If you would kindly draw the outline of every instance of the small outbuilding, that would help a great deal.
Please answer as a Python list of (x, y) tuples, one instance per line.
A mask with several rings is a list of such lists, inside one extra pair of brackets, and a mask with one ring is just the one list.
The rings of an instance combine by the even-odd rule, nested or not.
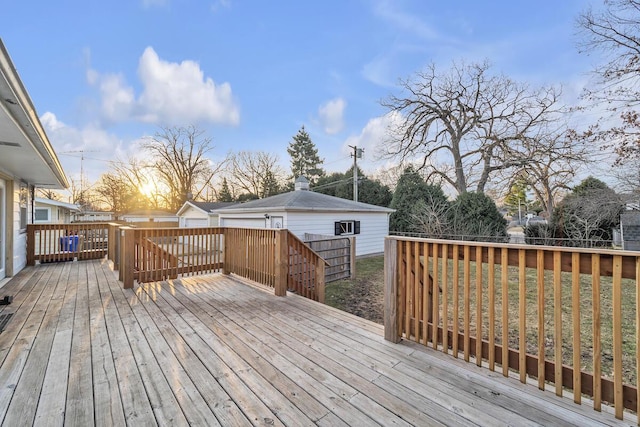
[(142, 210), (131, 211), (119, 215), (118, 219), (125, 222), (132, 223), (139, 227), (178, 227), (178, 218), (174, 212), (170, 211), (160, 210), (144, 209)]
[(387, 208), (340, 198), (310, 191), (308, 181), (302, 177), (296, 180), (294, 191), (217, 209), (220, 226), (229, 227), (258, 228), (286, 228), (303, 241), (305, 234), (339, 236), (354, 236), (356, 240), (356, 256), (384, 253), (384, 239), (389, 233), (389, 216), (395, 210)]
[(214, 210), (231, 206), (236, 203), (230, 202), (208, 202), (186, 201), (176, 214), (179, 221), (179, 227), (183, 228), (196, 227), (217, 227), (219, 223), (218, 213)]
[(33, 223), (38, 224), (59, 224), (70, 223), (72, 220), (74, 215), (80, 212), (80, 209), (77, 205), (60, 201), (38, 197), (34, 197), (34, 214)]

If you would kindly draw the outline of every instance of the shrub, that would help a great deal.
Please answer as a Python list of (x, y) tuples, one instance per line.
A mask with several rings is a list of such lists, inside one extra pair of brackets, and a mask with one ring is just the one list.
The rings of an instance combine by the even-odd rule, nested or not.
[(453, 203), (451, 210), (451, 222), (453, 225), (454, 234), (459, 236), (467, 240), (504, 242), (508, 241), (507, 226), (507, 222), (500, 213), (495, 203), (489, 197), (482, 193), (466, 192), (459, 195)]

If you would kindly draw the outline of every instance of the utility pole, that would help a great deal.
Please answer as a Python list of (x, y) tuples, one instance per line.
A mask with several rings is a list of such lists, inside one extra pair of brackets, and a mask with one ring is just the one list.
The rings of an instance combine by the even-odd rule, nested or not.
[(358, 148), (357, 146), (348, 146), (354, 150), (350, 157), (354, 157), (353, 174), (353, 200), (357, 202), (358, 200), (358, 176), (357, 159), (359, 158), (361, 159), (365, 149)]
[(80, 153), (80, 160), (81, 158), (80, 167), (80, 195), (84, 202), (84, 170), (83, 166), (84, 164), (84, 152), (98, 152), (95, 150), (87, 150), (81, 149), (83, 150), (77, 150), (62, 152), (57, 154), (74, 156), (77, 157), (76, 153)]

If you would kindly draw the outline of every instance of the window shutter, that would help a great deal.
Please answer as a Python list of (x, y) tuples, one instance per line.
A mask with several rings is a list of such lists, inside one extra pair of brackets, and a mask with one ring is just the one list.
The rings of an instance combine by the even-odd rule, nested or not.
[(338, 220), (338, 222), (334, 222), (334, 232), (336, 236), (341, 235), (341, 224)]
[(354, 234), (360, 234), (360, 221), (354, 221)]

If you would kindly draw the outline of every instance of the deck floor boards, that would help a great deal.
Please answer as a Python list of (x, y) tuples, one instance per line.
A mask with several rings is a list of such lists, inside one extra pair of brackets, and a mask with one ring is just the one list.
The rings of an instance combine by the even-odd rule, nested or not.
[(275, 297), (273, 291), (234, 276), (207, 275), (141, 285), (124, 290), (105, 260), (43, 264), (25, 269), (0, 290), (0, 294), (15, 296), (13, 304), (0, 307), (0, 313), (15, 314), (0, 337), (0, 423), (4, 426), (25, 425), (106, 426), (117, 425), (329, 426), (392, 425), (491, 425), (635, 425), (636, 417), (625, 415), (625, 422), (616, 420), (610, 412), (601, 413), (537, 389), (537, 384), (526, 384), (411, 342), (396, 344), (384, 341), (382, 326), (297, 296)]

